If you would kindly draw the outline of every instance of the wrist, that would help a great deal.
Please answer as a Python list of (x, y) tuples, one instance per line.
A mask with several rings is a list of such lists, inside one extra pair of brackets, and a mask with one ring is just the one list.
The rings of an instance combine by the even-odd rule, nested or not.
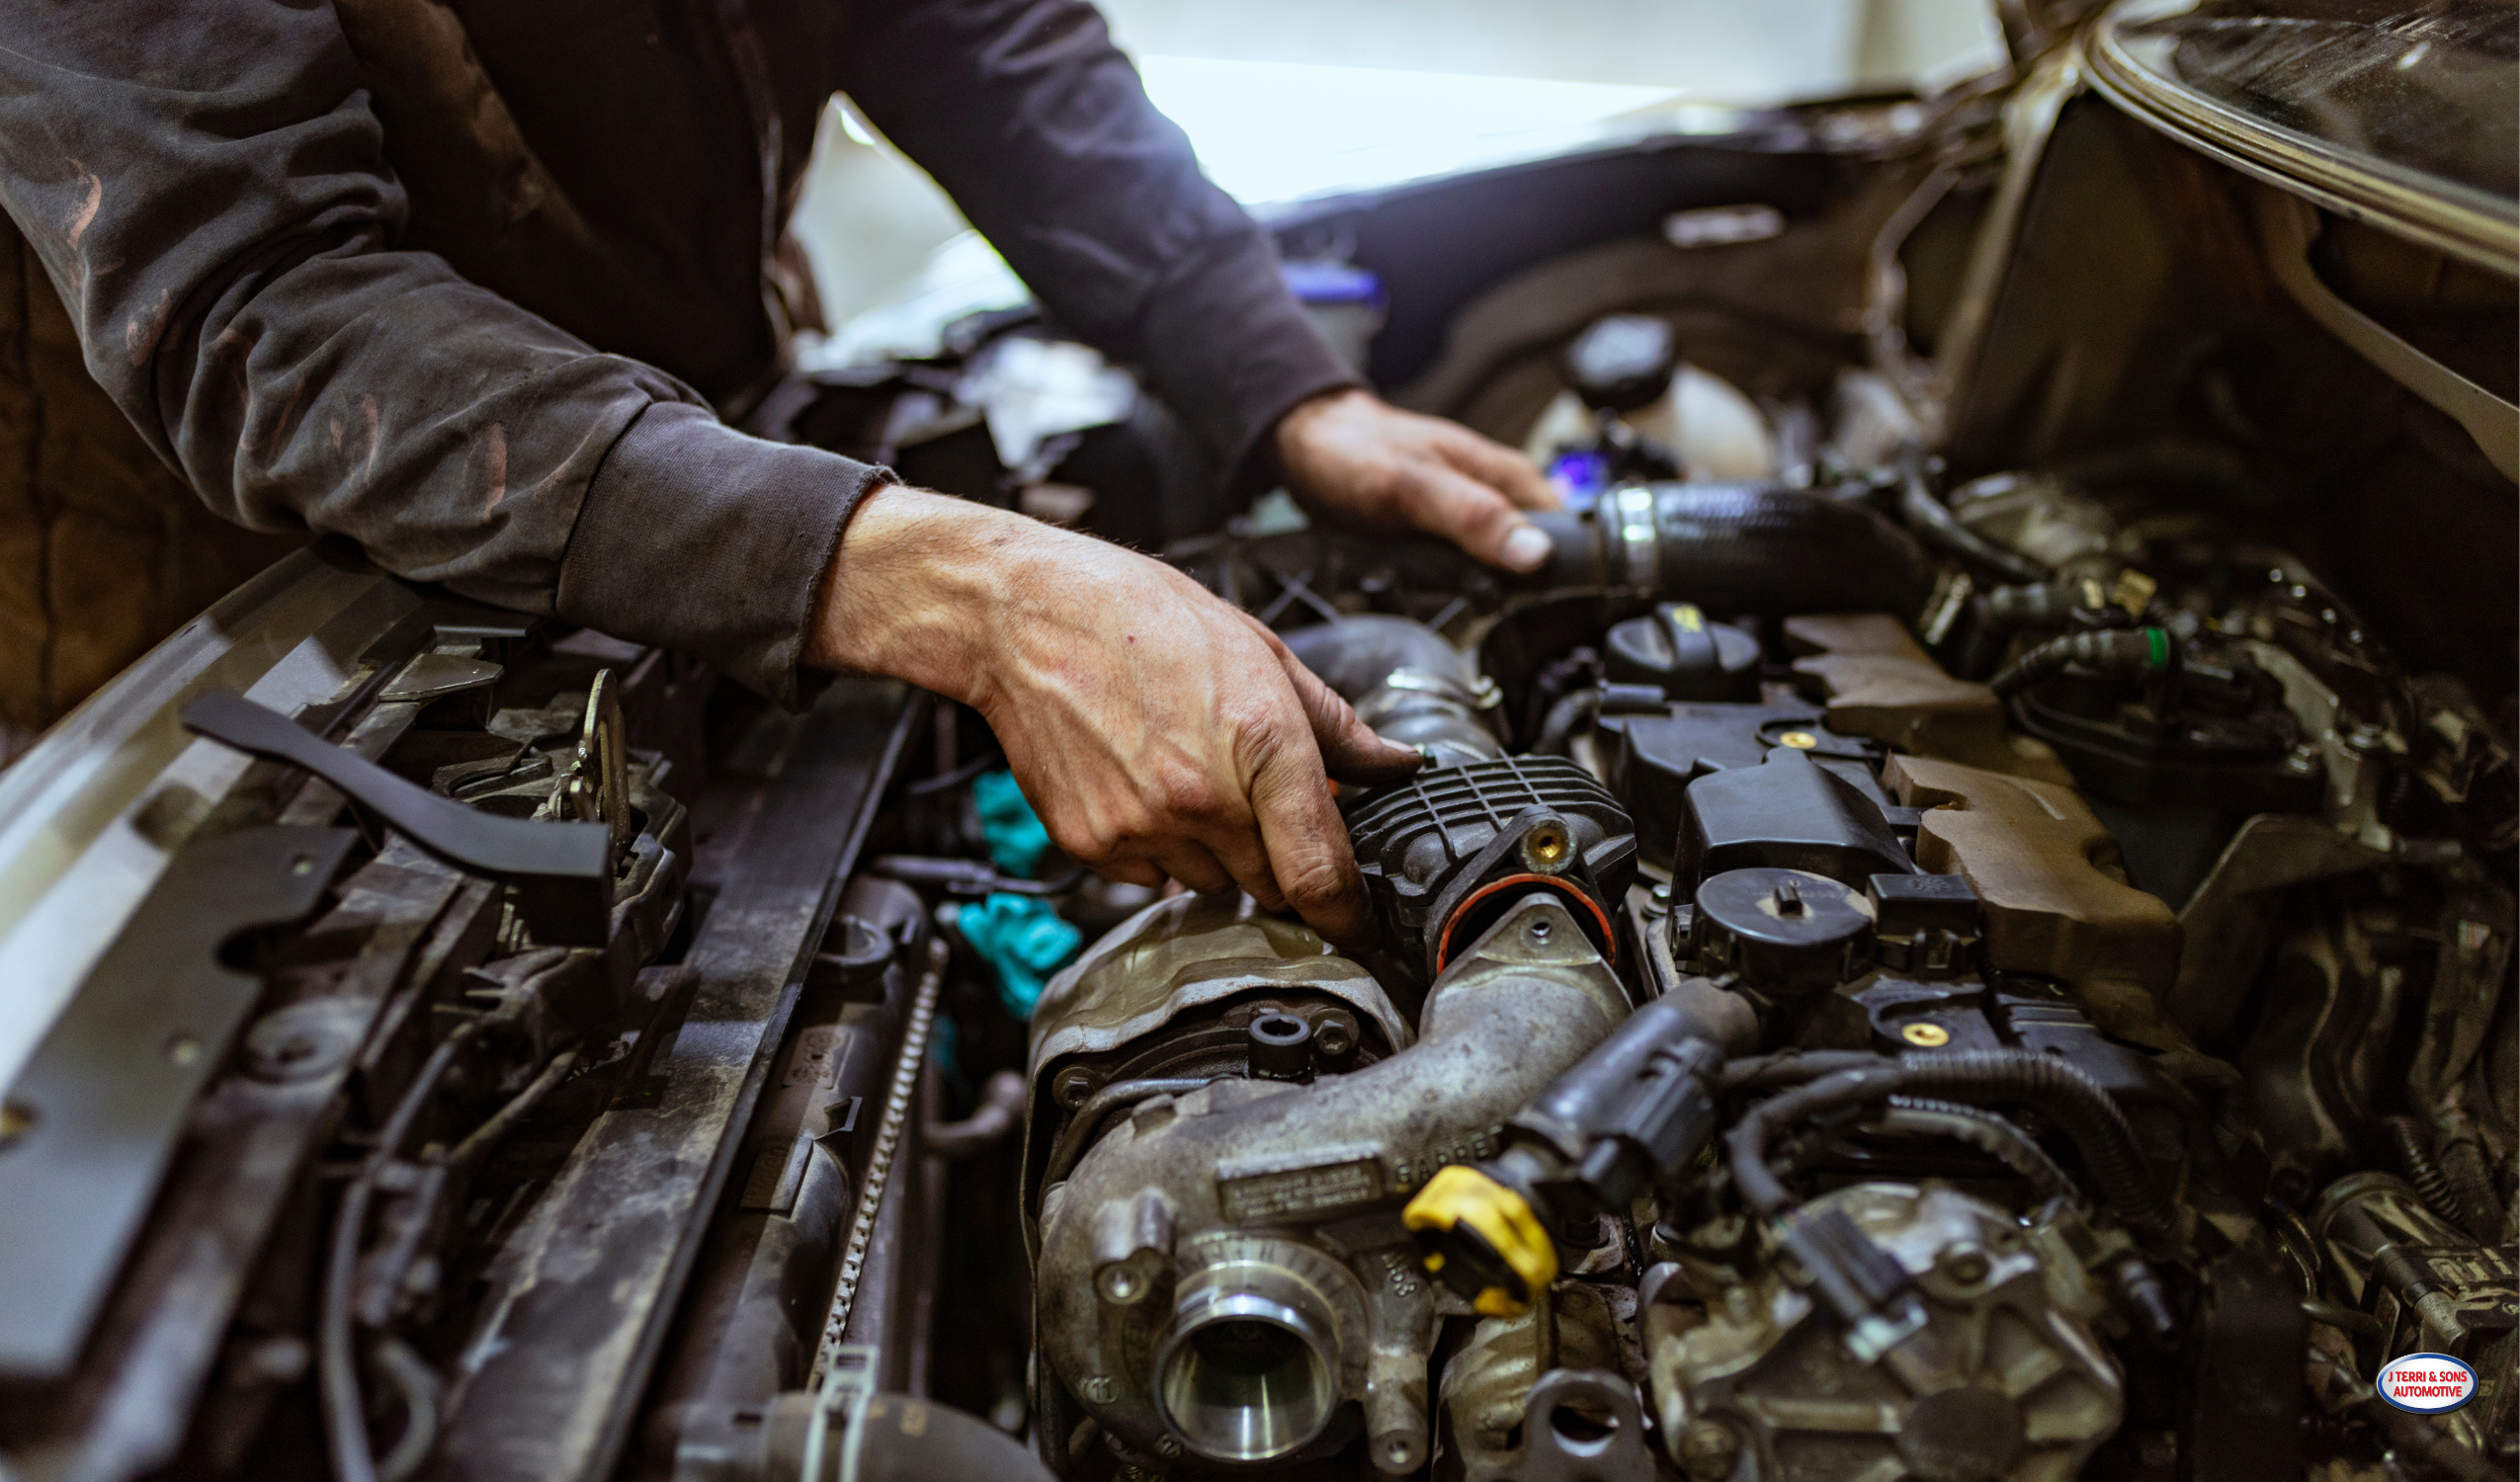
[(985, 710), (991, 696), (988, 642), (1004, 620), (1007, 598), (1025, 585), (1021, 573), (1048, 528), (1019, 515), (929, 491), (893, 486), (868, 493), (853, 516), (826, 571), (809, 631), (805, 662), (815, 667), (897, 679)]
[(1304, 451), (1321, 418), (1333, 415), (1343, 406), (1355, 399), (1371, 399), (1372, 393), (1361, 387), (1342, 386), (1306, 397), (1281, 415), (1271, 431), (1270, 448), (1281, 476), (1296, 476), (1304, 465)]

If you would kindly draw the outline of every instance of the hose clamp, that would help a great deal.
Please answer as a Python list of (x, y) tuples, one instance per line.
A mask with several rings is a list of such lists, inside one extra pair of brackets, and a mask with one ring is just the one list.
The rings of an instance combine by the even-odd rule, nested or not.
[(1624, 553), (1627, 583), (1633, 588), (1649, 592), (1658, 587), (1658, 543), (1655, 516), (1658, 499), (1652, 487), (1633, 483), (1613, 491), (1610, 500), (1619, 543)]

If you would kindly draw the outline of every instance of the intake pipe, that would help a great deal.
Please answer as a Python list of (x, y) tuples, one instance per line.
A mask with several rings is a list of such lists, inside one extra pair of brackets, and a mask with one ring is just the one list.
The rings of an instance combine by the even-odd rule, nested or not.
[(1386, 740), (1421, 749), (1431, 767), (1455, 766), (1503, 756), (1503, 747), (1483, 716), (1493, 703), (1494, 690), (1478, 675), (1474, 660), (1425, 624), (1386, 615), (1362, 615), (1290, 632), (1283, 637), (1294, 655), (1353, 707), (1365, 723)]
[(1521, 583), (1528, 588), (1622, 591), (1656, 600), (1686, 601), (1722, 616), (1883, 611), (1913, 619), (1932, 591), (1932, 566), (1915, 537), (1871, 506), (1803, 489), (1753, 484), (1659, 483), (1616, 488), (1585, 512), (1539, 512), (1530, 517), (1553, 540), (1552, 560)]

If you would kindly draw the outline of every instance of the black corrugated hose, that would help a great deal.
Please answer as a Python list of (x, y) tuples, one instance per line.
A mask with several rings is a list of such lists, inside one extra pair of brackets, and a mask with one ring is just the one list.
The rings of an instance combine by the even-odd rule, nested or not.
[(1905, 1095), (1975, 1105), (1989, 1103), (2025, 1106), (2072, 1139), (2103, 1203), (2136, 1230), (2158, 1236), (2172, 1228), (2169, 1209), (2124, 1112), (2089, 1074), (2059, 1058), (2016, 1050), (1923, 1052), (1841, 1069), (1749, 1108), (1726, 1137), (1731, 1173), (1744, 1198), (1762, 1214), (1777, 1215), (1794, 1199), (1765, 1159), (1766, 1146), (1784, 1128), (1817, 1114)]

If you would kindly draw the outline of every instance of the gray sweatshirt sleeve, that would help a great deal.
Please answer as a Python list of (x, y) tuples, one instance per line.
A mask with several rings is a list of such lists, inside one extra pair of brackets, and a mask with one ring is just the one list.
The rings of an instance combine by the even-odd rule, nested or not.
[(593, 349), (459, 276), (439, 257), (395, 249), (405, 210), (358, 71), (329, 7), (273, 0), (188, 0), (181, 5), (69, 0), (0, 0), (0, 204), (36, 249), (80, 330), (87, 367), (148, 441), (219, 513), (253, 528), (348, 535), (386, 569), (487, 601), (692, 652), (776, 699), (793, 696), (804, 628), (847, 516), (882, 472), (830, 453), (761, 442), (720, 427), (695, 392), (660, 370)]
[(1115, 358), (1134, 363), (1224, 466), (1250, 469), (1265, 458), (1263, 436), (1290, 407), (1316, 392), (1359, 383), (1290, 297), (1267, 239), (1239, 206), (1203, 176), (1186, 136), (1151, 105), (1131, 62), (1113, 45), (1102, 18), (1086, 0), (861, 0), (845, 58), (842, 86), (876, 125), (932, 174), (1061, 322)]

